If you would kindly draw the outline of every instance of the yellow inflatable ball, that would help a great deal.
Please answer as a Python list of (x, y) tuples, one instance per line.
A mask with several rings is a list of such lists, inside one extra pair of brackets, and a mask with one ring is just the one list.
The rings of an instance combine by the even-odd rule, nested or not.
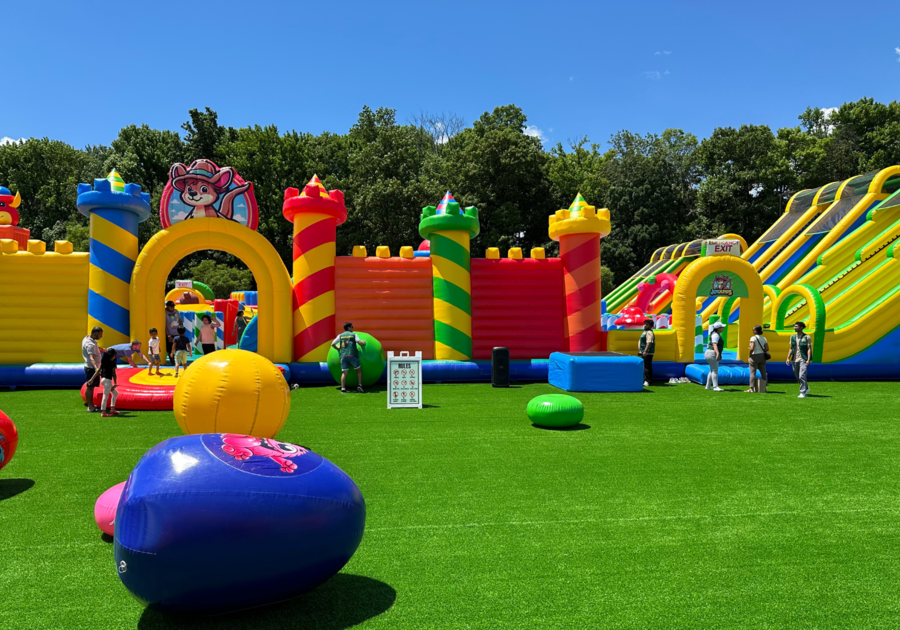
[(263, 438), (273, 438), (283, 427), (290, 409), (290, 388), (280, 370), (269, 360), (253, 352), (235, 349), (225, 349), (208, 354), (193, 362), (180, 377), (174, 391), (173, 407), (177, 422), (185, 434), (218, 433), (238, 433)]

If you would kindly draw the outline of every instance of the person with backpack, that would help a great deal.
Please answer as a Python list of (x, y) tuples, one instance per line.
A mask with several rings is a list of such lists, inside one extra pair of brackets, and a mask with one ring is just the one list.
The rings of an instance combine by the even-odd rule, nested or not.
[(786, 365), (792, 365), (794, 374), (799, 383), (799, 393), (798, 398), (804, 398), (807, 396), (809, 389), (807, 380), (808, 366), (811, 361), (812, 341), (810, 336), (804, 332), (805, 326), (805, 322), (799, 321), (794, 324), (795, 333), (790, 337), (790, 350), (786, 361)]
[[(762, 336), (763, 328), (758, 325), (753, 328), (754, 335), (751, 339), (749, 349), (750, 353), (749, 358), (749, 383), (750, 387), (746, 392), (761, 393), (767, 393), (767, 380), (766, 361), (770, 358), (768, 341)], [(757, 369), (760, 373), (760, 379), (756, 378)]]
[(362, 382), (362, 372), (357, 345), (365, 347), (366, 342), (353, 332), (353, 324), (347, 321), (344, 325), (344, 332), (338, 335), (333, 342), (331, 346), (339, 351), (342, 372), (341, 379), (341, 392), (346, 394), (346, 379), (349, 369), (353, 368), (356, 370), (358, 383), (358, 392), (364, 393)]
[(642, 358), (644, 363), (644, 387), (648, 387), (652, 384), (653, 378), (653, 370), (652, 363), (655, 352), (655, 334), (653, 331), (654, 321), (648, 318), (644, 321), (642, 333), (639, 340), (639, 354)]
[(709, 327), (709, 341), (703, 357), (708, 361), (710, 370), (707, 379), (705, 389), (718, 392), (725, 391), (719, 387), (718, 378), (718, 370), (719, 362), (722, 358), (722, 352), (724, 348), (724, 341), (719, 331), (725, 328), (725, 324), (720, 321), (712, 323)]

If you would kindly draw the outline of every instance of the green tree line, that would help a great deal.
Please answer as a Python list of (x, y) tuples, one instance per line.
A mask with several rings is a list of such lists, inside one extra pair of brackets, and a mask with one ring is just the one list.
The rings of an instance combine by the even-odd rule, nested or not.
[[(395, 109), (364, 107), (347, 134), (282, 132), (274, 126), (224, 127), (213, 110), (191, 110), (180, 131), (158, 130), (142, 124), (125, 127), (109, 145), (78, 148), (47, 138), (0, 146), (0, 184), (22, 195), (21, 225), (32, 230), (33, 237), (50, 241), (66, 238), (85, 252), (89, 235), (87, 220), (75, 211), (76, 184), (104, 176), (115, 167), (126, 181), (139, 183), (157, 208), (172, 163), (204, 158), (233, 167), (254, 186), (260, 214), (258, 231), (271, 241), (290, 270), (292, 229), (281, 214), (284, 189), (303, 186), (315, 172), (327, 188), (344, 190), (349, 220), (337, 230), (337, 254), (348, 255), (353, 245), (389, 246), (395, 254), (403, 244), (417, 246), (420, 208), (435, 204), (448, 189), (462, 205), (479, 207), (482, 233), (472, 244), (472, 256), (482, 256), (486, 247), (545, 247), (551, 255), (559, 250), (547, 237), (548, 215), (567, 206), (579, 191), (593, 206), (610, 208), (613, 229), (603, 245), (604, 278), (623, 281), (647, 261), (656, 248), (674, 243), (733, 231), (752, 242), (778, 217), (791, 193), (900, 163), (900, 103), (862, 98), (827, 114), (813, 106), (798, 116), (798, 126), (774, 130), (764, 125), (717, 128), (704, 140), (676, 128), (644, 136), (623, 129), (602, 145), (585, 138), (544, 149), (539, 139), (526, 134), (527, 115), (514, 104), (495, 108), (467, 126), (453, 115), (421, 116), (405, 124), (397, 121)], [(228, 254), (196, 253), (182, 261), (172, 275), (196, 277), (199, 263), (212, 259), (225, 289), (229, 267), (246, 273), (245, 267)], [(161, 226), (155, 214), (139, 228), (142, 246)]]

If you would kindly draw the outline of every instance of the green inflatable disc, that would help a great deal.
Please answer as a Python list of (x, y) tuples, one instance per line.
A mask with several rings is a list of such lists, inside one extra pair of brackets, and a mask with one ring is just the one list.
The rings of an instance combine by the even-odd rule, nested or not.
[[(380, 342), (369, 334), (357, 332), (361, 340), (367, 342), (364, 347), (358, 346), (360, 362), (362, 373), (363, 386), (367, 387), (376, 383), (384, 372), (386, 365), (386, 355)], [(328, 351), (327, 360), (328, 369), (335, 380), (340, 385), (341, 373), (339, 351), (332, 346)], [(355, 369), (350, 369), (347, 374), (346, 385), (348, 389), (357, 387), (357, 375)]]
[(534, 398), (527, 404), (527, 416), (533, 424), (544, 427), (560, 428), (573, 426), (581, 422), (584, 416), (584, 406), (579, 400), (571, 396), (559, 394), (545, 394)]

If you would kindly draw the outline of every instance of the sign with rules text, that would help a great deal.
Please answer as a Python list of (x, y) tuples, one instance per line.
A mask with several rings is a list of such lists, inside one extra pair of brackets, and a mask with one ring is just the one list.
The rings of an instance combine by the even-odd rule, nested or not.
[(421, 352), (416, 352), (414, 356), (410, 356), (409, 352), (401, 352), (397, 357), (390, 350), (387, 354), (387, 408), (422, 408), (421, 394), (422, 390), (422, 365)]

